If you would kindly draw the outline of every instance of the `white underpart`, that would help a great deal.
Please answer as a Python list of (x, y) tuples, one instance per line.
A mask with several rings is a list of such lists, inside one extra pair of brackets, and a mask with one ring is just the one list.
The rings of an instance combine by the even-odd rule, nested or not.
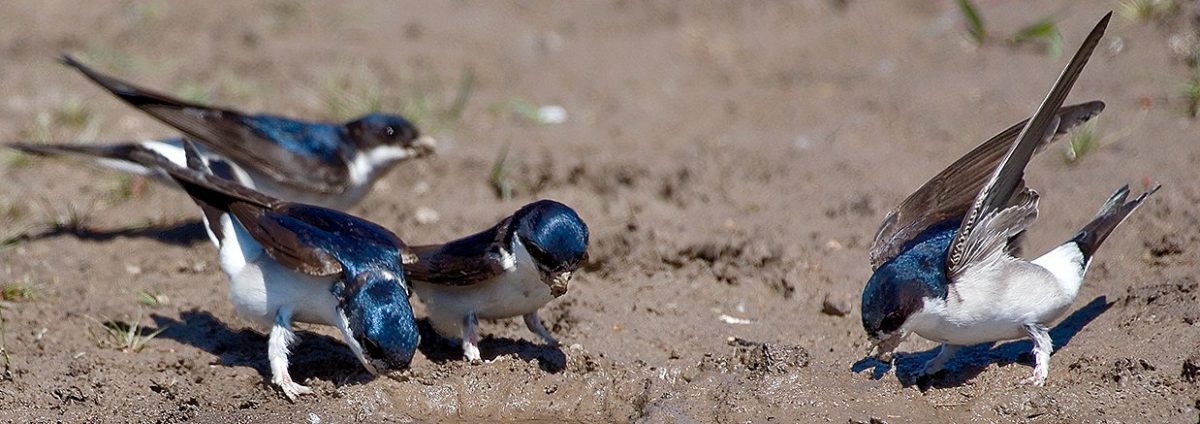
[(1069, 242), (1030, 262), (1006, 256), (988, 262), (973, 265), (963, 271), (956, 279), (946, 299), (926, 299), (922, 310), (912, 315), (902, 330), (914, 332), (927, 339), (954, 345), (968, 345), (1027, 337), (1025, 326), (1031, 324), (1048, 325), (1062, 316), (1074, 301), (1086, 270), (1081, 253), (1073, 242)]
[[(295, 338), (289, 323), (296, 321), (334, 326), (342, 332), (346, 342), (369, 371), (375, 372), (374, 366), (364, 356), (361, 347), (353, 337), (346, 318), (337, 308), (338, 301), (329, 290), (335, 279), (331, 277), (318, 277), (294, 271), (281, 265), (268, 255), (257, 241), (253, 239), (241, 224), (226, 212), (219, 217), (221, 231), (225, 238), (217, 241), (210, 230), (208, 234), (218, 242), (221, 268), (230, 279), (229, 296), (238, 314), (245, 319), (263, 328), (271, 327), (268, 348), (268, 355), (271, 365), (273, 383), (281, 387), (289, 398), (309, 392), (307, 388), (291, 380), (287, 372), (289, 347)], [(205, 217), (205, 229), (210, 228)]]
[[(498, 319), (535, 314), (542, 307), (554, 299), (549, 288), (542, 280), (541, 274), (528, 252), (518, 238), (514, 238), (513, 249), (510, 255), (513, 265), (508, 271), (491, 280), (468, 286), (442, 286), (414, 280), (411, 286), (427, 307), (429, 318), (433, 328), (439, 335), (449, 338), (462, 338), (464, 320), (472, 313), (479, 319)], [(530, 328), (544, 337), (543, 332)]]
[(352, 186), (368, 185), (384, 170), (391, 164), (409, 157), (413, 155), (412, 149), (387, 145), (382, 145), (358, 153), (349, 165), (349, 176)]
[[(177, 188), (180, 188), (165, 172), (154, 170), (135, 162), (113, 159), (92, 157), (97, 164), (108, 168), (141, 176), (154, 178), (158, 182)], [(177, 166), (187, 169), (186, 154), (179, 139), (169, 139), (165, 140), (143, 140), (137, 144), (161, 155)], [(236, 181), (251, 188), (256, 188), (255, 180), (245, 171), (235, 164), (208, 151), (200, 145), (196, 144), (201, 156), (209, 161), (220, 160), (230, 164)]]
[(330, 291), (335, 278), (313, 276), (292, 270), (278, 263), (265, 252), (259, 243), (252, 238), (240, 223), (227, 214), (222, 214), (220, 218), (222, 230), (226, 237), (221, 243), (220, 254), (221, 267), (230, 278), (230, 297), (238, 313), (250, 321), (267, 326), (272, 324), (276, 311), (284, 307), (290, 308), (296, 321), (336, 326), (342, 322), (336, 310), (337, 301)]

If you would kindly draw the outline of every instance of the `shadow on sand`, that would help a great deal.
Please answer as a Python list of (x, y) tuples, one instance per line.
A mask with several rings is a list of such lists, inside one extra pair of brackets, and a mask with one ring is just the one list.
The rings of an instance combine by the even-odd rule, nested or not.
[[(480, 341), (479, 346), (482, 359), (489, 361), (499, 357), (514, 355), (525, 363), (535, 359), (543, 371), (556, 374), (566, 368), (567, 361), (565, 354), (557, 347), (553, 347), (540, 343), (536, 343), (525, 340), (484, 336)], [(465, 361), (459, 339), (452, 340), (441, 337), (432, 328), (427, 319), (419, 319), (417, 322), (422, 338), (419, 348), (420, 352), (433, 362), (442, 363), (453, 361)]]
[[(247, 328), (234, 329), (206, 311), (192, 310), (182, 313), (179, 320), (157, 315), (152, 316), (157, 328), (168, 327), (157, 337), (169, 339), (201, 349), (218, 357), (221, 364), (229, 366), (243, 366), (253, 368), (269, 383), (271, 377), (267, 354), (267, 334)], [(375, 377), (365, 370), (349, 348), (340, 339), (306, 331), (297, 331), (298, 342), (292, 346), (288, 370), (298, 382), (310, 378), (332, 382), (337, 385), (351, 384), (369, 381)], [(523, 361), (537, 360), (541, 368), (548, 372), (558, 372), (566, 367), (566, 357), (559, 349), (525, 341), (496, 338), (485, 338), (479, 343), (484, 359), (490, 360), (500, 356), (515, 355)], [(422, 337), (418, 350), (433, 362), (462, 361), (461, 348), (435, 334), (426, 319), (417, 321)]]
[[(1026, 339), (1021, 339), (1000, 344), (987, 343), (962, 348), (947, 365), (945, 370), (931, 376), (918, 376), (919, 372), (926, 362), (934, 357), (940, 348), (936, 347), (926, 351), (896, 355), (894, 367), (873, 357), (866, 357), (853, 364), (851, 370), (856, 373), (872, 369), (872, 378), (878, 380), (894, 368), (898, 379), (905, 388), (916, 384), (922, 391), (931, 388), (945, 388), (959, 386), (979, 375), (992, 363), (1004, 366), (1018, 362), (1032, 366), (1032, 342)], [(1113, 305), (1103, 296), (1099, 296), (1070, 315), (1050, 331), (1055, 351), (1064, 346), (1087, 325), (1108, 310)]]
[(83, 240), (98, 242), (105, 242), (120, 238), (152, 239), (167, 244), (187, 247), (208, 239), (201, 220), (197, 219), (173, 224), (140, 226), (115, 229), (97, 229), (79, 225), (58, 225), (43, 229), (30, 231), (13, 239), (14, 242), (30, 242), (64, 236), (70, 236)]

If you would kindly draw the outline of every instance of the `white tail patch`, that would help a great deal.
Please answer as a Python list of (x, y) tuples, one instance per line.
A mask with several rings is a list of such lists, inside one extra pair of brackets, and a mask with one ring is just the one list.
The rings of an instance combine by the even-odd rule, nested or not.
[(1067, 242), (1036, 259), (1031, 262), (1041, 267), (1053, 274), (1057, 282), (1068, 295), (1073, 298), (1077, 293), (1087, 269), (1083, 254), (1075, 242)]

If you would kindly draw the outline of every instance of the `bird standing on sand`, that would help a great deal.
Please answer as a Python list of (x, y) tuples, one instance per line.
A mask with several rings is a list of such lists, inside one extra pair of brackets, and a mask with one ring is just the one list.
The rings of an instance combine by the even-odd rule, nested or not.
[(145, 150), (137, 150), (132, 158), (145, 166), (160, 168), (182, 187), (201, 209), (207, 233), (219, 250), (220, 266), (230, 279), (230, 298), (239, 315), (261, 326), (271, 328), (268, 341), (268, 357), (273, 381), (290, 400), (312, 391), (292, 379), (288, 370), (289, 349), (296, 337), (290, 324), (296, 321), (336, 326), (347, 344), (367, 370), (375, 374), (408, 367), (420, 339), (409, 302), (408, 288), (402, 262), (413, 259), (404, 243), (391, 232), (371, 222), (332, 209), (281, 201), (229, 181), (222, 171), (208, 168), (189, 141), (183, 142), (189, 169), (178, 167), (170, 160)]
[(414, 290), (427, 306), (430, 322), (438, 334), (449, 339), (461, 339), (464, 356), (471, 361), (480, 360), (477, 319), (497, 319), (522, 316), (528, 329), (541, 337), (552, 347), (558, 343), (542, 323), (537, 311), (550, 301), (565, 294), (571, 276), (588, 258), (588, 228), (574, 210), (564, 204), (550, 200), (539, 200), (523, 207), (491, 228), (470, 236), (440, 245), (415, 246), (411, 248), (418, 259), (406, 265), (405, 271), (412, 282)]
[[(940, 351), (920, 372), (924, 377), (940, 371), (961, 346), (1025, 337), (1033, 339), (1034, 370), (1026, 382), (1040, 386), (1046, 381), (1053, 346), (1046, 326), (1061, 317), (1074, 301), (1093, 255), (1108, 235), (1158, 187), (1128, 202), (1128, 187), (1121, 187), (1106, 201), (1094, 219), (1069, 240), (1031, 262), (1012, 256), (1022, 234), (1037, 218), (1038, 193), (1024, 185), (1023, 170), (1033, 155), (1059, 135), (1100, 112), (1104, 104), (1095, 102), (1059, 108), (1103, 34), (1111, 16), (1111, 11), (1095, 26), (1032, 118), (985, 142), (933, 178), (888, 214), (871, 247), (871, 261), (874, 271), (862, 294), (862, 317), (864, 329), (881, 355), (889, 353), (911, 332), (942, 344)], [(1020, 135), (1011, 143), (1019, 127)]]

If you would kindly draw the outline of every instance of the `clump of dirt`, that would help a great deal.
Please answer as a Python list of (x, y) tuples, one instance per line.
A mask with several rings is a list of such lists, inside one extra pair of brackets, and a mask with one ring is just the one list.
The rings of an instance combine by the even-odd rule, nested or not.
[(1200, 352), (1189, 357), (1182, 363), (1180, 377), (1185, 381), (1192, 383), (1200, 382)]
[(734, 351), (731, 356), (719, 355), (710, 355), (705, 357), (699, 365), (699, 369), (705, 371), (716, 371), (724, 373), (744, 371), (756, 376), (794, 372), (809, 365), (811, 358), (807, 350), (802, 347), (784, 344), (757, 342), (734, 338), (729, 341), (728, 345), (734, 347)]
[(785, 298), (790, 298), (796, 291), (795, 279), (788, 275), (797, 261), (785, 260), (782, 246), (776, 243), (734, 236), (726, 239), (704, 241), (683, 246), (672, 255), (663, 258), (663, 262), (675, 268), (680, 268), (690, 265), (695, 265), (710, 272), (720, 282), (736, 286), (751, 281), (760, 282)]

